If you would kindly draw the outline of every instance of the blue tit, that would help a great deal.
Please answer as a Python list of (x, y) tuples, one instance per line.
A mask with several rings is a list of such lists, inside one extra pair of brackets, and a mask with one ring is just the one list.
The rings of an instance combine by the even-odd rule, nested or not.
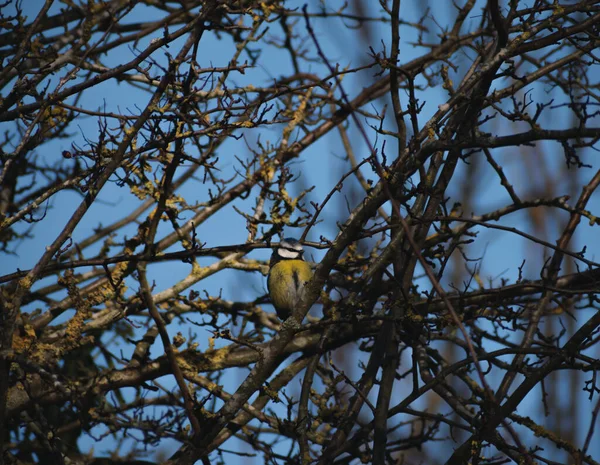
[(296, 239), (290, 238), (286, 238), (274, 249), (270, 262), (270, 268), (267, 280), (267, 286), (272, 303), (280, 319), (284, 320), (288, 318), (302, 299), (304, 294), (305, 286), (310, 280), (312, 276), (312, 271), (310, 266), (303, 258), (304, 251), (301, 245)]

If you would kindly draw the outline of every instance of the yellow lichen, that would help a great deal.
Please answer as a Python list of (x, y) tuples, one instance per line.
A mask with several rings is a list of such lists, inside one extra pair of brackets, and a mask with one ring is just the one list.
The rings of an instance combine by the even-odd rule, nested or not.
[(58, 106), (48, 106), (42, 113), (39, 120), (40, 130), (43, 135), (46, 135), (52, 130), (61, 124), (65, 123), (67, 120), (68, 114), (67, 110), (62, 107)]
[(558, 0), (555, 0), (552, 7), (553, 9), (553, 16), (557, 16), (562, 15), (564, 14), (565, 10), (563, 6), (559, 4)]
[(12, 348), (15, 352), (20, 354), (30, 349), (34, 343), (36, 339), (36, 335), (35, 331), (31, 325), (25, 324), (20, 333), (16, 333), (13, 335)]
[(434, 140), (436, 137), (435, 131), (433, 127), (431, 126), (430, 125), (427, 129), (428, 137), (430, 140)]

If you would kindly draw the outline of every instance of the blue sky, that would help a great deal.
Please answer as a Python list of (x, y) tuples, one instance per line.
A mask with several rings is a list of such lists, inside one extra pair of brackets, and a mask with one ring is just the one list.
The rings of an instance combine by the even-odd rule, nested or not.
[[(532, 147), (512, 147), (492, 151), (495, 159), (500, 162), (522, 199), (532, 199), (541, 194), (546, 171), (550, 173), (556, 195), (570, 195), (573, 205), (582, 185), (563, 172), (564, 156), (559, 143), (544, 142)], [(500, 278), (514, 281), (518, 275), (518, 266), (526, 259), (525, 274), (528, 279), (538, 279), (541, 260), (550, 252), (506, 232), (479, 228), (479, 236), (470, 249), (470, 257), (485, 257), (480, 274), (485, 285), (498, 285)], [(299, 178), (291, 192), (314, 186), (307, 200), (320, 202), (335, 185), (347, 167), (338, 134), (334, 132), (307, 148), (292, 166)], [(374, 28), (368, 44), (356, 30), (343, 27), (340, 20), (314, 20), (314, 27), (321, 45), (332, 62), (344, 67), (355, 67), (371, 61), (369, 46), (380, 52), (384, 43), (389, 52), (389, 27)], [(3, 272), (29, 268), (39, 259), (46, 245), (55, 238), (81, 200), (81, 196), (73, 192), (60, 192), (49, 201), (47, 216), (33, 227), (35, 239), (25, 241), (15, 250), (16, 254), (5, 256), (1, 266)], [(75, 243), (86, 237), (100, 225), (106, 225), (128, 214), (140, 201), (114, 183), (108, 183), (75, 232), (73, 239)], [(94, 109), (136, 114), (147, 104), (150, 95), (144, 91), (109, 81), (84, 93), (79, 104)], [(233, 270), (205, 279), (193, 289), (233, 300), (252, 300), (266, 291), (265, 277)], [(229, 206), (198, 229), (198, 239), (209, 247), (244, 242), (247, 236), (245, 220)], [(272, 47), (265, 51), (255, 67), (230, 78), (229, 86), (251, 83), (259, 86), (291, 72), (291, 64), (287, 54)], [(347, 214), (347, 203), (352, 209), (358, 200), (354, 195), (356, 185), (349, 181), (320, 214), (326, 221), (314, 227), (307, 239), (317, 241), (321, 235), (333, 240), (336, 233), (335, 220), (343, 220)], [(97, 118), (81, 116), (72, 127), (68, 138), (52, 142), (37, 150), (38, 160), (48, 162), (59, 159), (63, 150), (69, 150), (72, 143), (85, 148), (87, 138), (93, 140), (98, 136)], [(464, 212), (464, 216), (492, 211), (511, 202), (495, 173), (488, 167), (484, 171), (469, 211)], [(259, 133), (247, 130), (244, 139), (231, 139), (218, 150), (223, 177), (233, 176), (240, 167), (238, 160), (252, 157), (249, 147), (256, 147)], [(499, 223), (544, 236), (547, 241), (555, 243), (567, 219), (567, 214), (558, 214), (541, 229), (528, 213), (511, 214)], [(226, 66), (235, 46), (231, 41), (206, 34), (201, 41), (199, 59), (201, 66)], [(189, 272), (189, 264), (168, 262), (149, 267), (149, 278), (157, 283), (156, 292), (169, 287)], [(424, 107), (419, 117), (422, 124), (448, 99), (440, 82), (417, 93)], [(576, 233), (573, 250), (579, 250), (583, 244), (587, 245), (587, 259), (597, 260), (600, 251), (595, 229), (584, 220)], [(377, 67), (344, 77), (344, 86), (351, 98), (376, 80)], [(410, 46), (417, 38), (412, 28), (402, 27), (401, 64), (422, 55), (423, 50)], [(189, 203), (207, 200), (207, 188), (197, 179), (191, 179), (178, 191)], [(572, 119), (565, 109), (560, 108), (546, 114), (539, 122), (545, 128), (572, 127)], [(528, 95), (534, 102), (555, 100), (554, 105), (564, 102), (564, 97), (555, 89), (536, 86)], [(583, 161), (593, 166), (573, 174), (578, 179), (589, 180), (599, 166), (596, 153), (588, 149), (579, 152)], [(485, 124), (484, 130), (496, 135), (504, 135), (528, 129), (509, 125), (497, 119)], [(469, 165), (462, 163), (448, 194), (451, 199), (461, 197)], [(431, 19), (443, 26), (455, 13), (449, 2), (441, 2), (439, 7), (429, 13)], [(137, 52), (124, 45), (119, 52), (103, 58), (104, 64), (116, 66), (133, 58)], [(350, 136), (357, 158), (361, 160), (370, 154), (357, 129), (351, 125)], [(422, 13), (415, 3), (402, 2), (402, 20), (417, 21)], [(228, 391), (233, 392), (244, 376), (246, 370), (233, 370), (222, 381)], [(281, 125), (260, 131), (260, 141), (276, 144), (281, 138)], [(82, 441), (81, 446), (110, 451), (114, 445), (112, 437), (107, 437), (98, 444), (92, 439)], [(147, 20), (152, 11), (141, 4), (130, 14), (131, 22)], [(35, 0), (24, 5), (31, 20), (43, 2)], [(525, 404), (521, 414), (539, 416), (538, 403)], [(361, 116), (373, 144), (380, 150), (384, 139), (370, 130)], [(248, 213), (254, 200), (251, 195), (247, 200), (237, 200), (234, 205)], [(583, 432), (589, 424), (590, 405), (582, 401)], [(479, 24), (481, 11), (474, 9), (465, 26)], [(371, 112), (380, 111), (386, 101), (381, 99), (364, 109)], [(323, 64), (314, 63), (309, 71), (319, 75), (326, 75)], [(595, 194), (587, 208), (593, 212), (600, 208), (599, 197)], [(396, 401), (411, 391), (410, 382), (398, 389)], [(270, 251), (261, 249), (248, 256), (267, 260)], [(310, 249), (307, 256), (318, 262), (325, 252)], [(171, 335), (190, 328), (176, 323), (169, 328)], [(155, 35), (139, 42), (138, 47), (141, 51), (152, 39), (161, 35), (160, 31)], [(385, 139), (387, 154), (394, 154), (394, 140)], [(357, 377), (358, 370), (354, 361), (346, 364), (350, 373)], [(154, 357), (162, 354), (162, 345), (158, 341), (151, 352)], [(565, 372), (559, 376), (558, 387), (563, 390), (568, 376)], [(299, 382), (295, 381), (287, 390), (291, 394), (299, 394)], [(176, 54), (181, 41), (170, 44), (169, 53)], [(342, 2), (326, 2), (330, 12), (339, 7)], [(582, 311), (578, 316), (577, 326), (586, 320), (588, 312)], [(320, 9), (321, 2), (308, 2), (310, 11)], [(381, 16), (377, 2), (373, 2), (372, 16)], [(249, 463), (230, 455), (227, 463)], [(160, 380), (167, 387), (174, 385), (171, 376)], [(153, 58), (164, 63), (166, 58), (161, 50)], [(287, 230), (287, 236), (300, 236), (302, 230)], [(389, 104), (386, 127), (393, 128)], [(273, 34), (279, 34), (278, 23), (269, 24)], [(176, 445), (167, 445), (162, 450), (167, 456)], [(169, 224), (163, 224), (159, 233), (170, 233)], [(63, 4), (55, 3), (50, 14), (57, 13)], [(204, 337), (199, 329), (200, 346), (207, 346)], [(297, 5), (300, 12), (304, 2), (289, 2), (288, 6)], [(375, 175), (365, 168), (365, 176), (375, 180)], [(476, 55), (465, 53), (464, 61), (468, 62)], [(212, 259), (200, 258), (201, 266), (210, 263)], [(504, 87), (508, 80), (498, 80), (497, 87)], [(48, 284), (52, 279), (39, 281), (39, 287)], [(425, 401), (417, 401), (414, 407), (426, 406)], [(130, 351), (132, 347), (120, 347), (116, 350)], [(427, 287), (428, 283), (421, 279), (420, 286)], [(125, 233), (135, 234), (135, 226)], [(227, 448), (236, 449), (236, 445), (227, 444)], [(540, 396), (538, 390), (529, 396)]]

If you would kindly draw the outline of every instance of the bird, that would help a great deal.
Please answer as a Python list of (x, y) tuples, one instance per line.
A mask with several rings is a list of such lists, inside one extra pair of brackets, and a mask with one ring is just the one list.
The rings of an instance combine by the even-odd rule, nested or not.
[(312, 277), (312, 271), (310, 265), (304, 260), (303, 255), (304, 251), (302, 246), (299, 241), (293, 238), (285, 238), (274, 248), (270, 261), (270, 266), (267, 281), (267, 286), (270, 298), (280, 320), (286, 320), (292, 313), (304, 296), (305, 287)]

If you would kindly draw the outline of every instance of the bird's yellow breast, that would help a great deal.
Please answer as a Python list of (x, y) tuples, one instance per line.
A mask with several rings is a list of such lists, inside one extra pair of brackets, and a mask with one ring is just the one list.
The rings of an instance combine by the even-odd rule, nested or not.
[(309, 282), (312, 276), (312, 272), (309, 264), (302, 260), (281, 260), (274, 265), (270, 270), (267, 282), (269, 293), (273, 304), (278, 314), (281, 319), (286, 319), (298, 304), (303, 297), (305, 284)]

